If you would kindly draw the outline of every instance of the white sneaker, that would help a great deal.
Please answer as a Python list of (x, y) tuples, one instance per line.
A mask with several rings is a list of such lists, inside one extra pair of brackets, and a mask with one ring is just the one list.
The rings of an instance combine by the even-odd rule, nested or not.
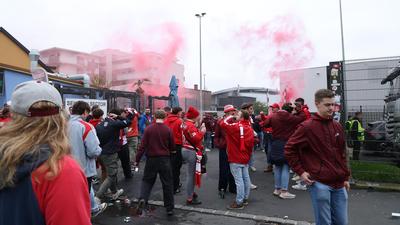
[(280, 198), (285, 199), (293, 199), (297, 196), (288, 192), (281, 192), (281, 194), (279, 196)]
[(297, 184), (292, 186), (293, 189), (297, 190), (306, 191), (307, 190), (307, 186), (305, 185), (303, 185), (300, 183)]
[(297, 181), (301, 179), (301, 177), (297, 175), (295, 175), (294, 177), (293, 175), (292, 181)]
[(92, 213), (92, 217), (96, 217), (97, 216), (103, 212), (104, 212), (108, 205), (106, 204), (108, 203), (103, 203), (101, 204), (100, 204), (97, 211), (93, 212)]
[(124, 190), (122, 189), (117, 190), (112, 196), (112, 199), (115, 200), (117, 200), (120, 195), (123, 194)]
[(101, 204), (101, 200), (97, 197), (95, 195), (94, 199), (98, 206), (99, 205)]
[(257, 189), (257, 186), (253, 184), (251, 184), (250, 187), (251, 190), (253, 190)]
[(282, 193), (280, 192), (282, 191), (275, 189), (273, 193), (273, 195), (278, 196)]
[(210, 152), (212, 150), (208, 148), (205, 149), (206, 152)]
[(256, 172), (256, 168), (252, 166), (251, 165), (250, 169), (252, 172)]

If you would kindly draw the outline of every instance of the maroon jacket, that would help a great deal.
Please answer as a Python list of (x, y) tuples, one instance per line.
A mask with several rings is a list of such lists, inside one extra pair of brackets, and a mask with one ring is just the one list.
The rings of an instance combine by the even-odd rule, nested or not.
[(332, 119), (325, 119), (317, 115), (313, 115), (310, 119), (302, 123), (291, 137), (285, 147), (285, 157), (294, 172), (301, 175), (305, 171), (309, 173), (312, 179), (335, 188), (340, 188), (344, 186), (344, 181), (348, 180), (350, 173), (346, 165), (345, 150), (345, 136), (342, 126), (337, 122)]
[(138, 152), (136, 156), (136, 162), (138, 163), (142, 157), (145, 152), (147, 157), (152, 157), (169, 156), (171, 151), (175, 151), (175, 145), (172, 132), (169, 127), (162, 123), (156, 123), (152, 124), (145, 129)]
[(223, 119), (220, 119), (216, 124), (215, 128), (214, 145), (221, 150), (226, 150), (227, 145), (226, 142), (225, 133), (223, 129), (221, 128), (220, 123), (223, 122)]
[(284, 110), (279, 110), (278, 112), (274, 113), (264, 121), (264, 126), (267, 127), (272, 127), (272, 133), (273, 139), (277, 139), (285, 141), (287, 141), (290, 137), (295, 131), (297, 126), (306, 119), (305, 115), (302, 111), (298, 115), (294, 115)]

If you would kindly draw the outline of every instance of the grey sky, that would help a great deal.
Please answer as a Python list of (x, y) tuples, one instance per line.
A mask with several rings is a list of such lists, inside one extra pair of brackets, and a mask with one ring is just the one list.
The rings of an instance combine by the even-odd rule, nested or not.
[[(28, 48), (44, 49), (54, 46), (89, 52), (110, 46), (110, 38), (125, 32), (131, 35), (139, 34), (143, 39), (143, 30), (167, 22), (177, 23), (182, 30), (185, 44), (177, 56), (185, 66), (186, 86), (191, 86), (199, 80), (198, 45), (198, 20), (193, 14), (201, 12), (207, 13), (203, 20), (203, 71), (206, 76), (206, 87), (213, 91), (234, 86), (276, 86), (277, 83), (268, 79), (265, 69), (253, 64), (244, 62), (243, 57), (260, 57), (256, 51), (244, 52), (233, 37), (235, 32), (243, 25), (259, 26), (281, 15), (291, 15), (304, 24), (307, 36), (314, 46), (314, 58), (305, 66), (318, 66), (327, 65), (329, 61), (340, 60), (341, 54), (338, 0), (250, 0), (246, 1), (218, 0), (187, 1), (175, 0), (164, 1), (158, 0), (116, 0), (112, 1), (74, 0), (65, 1), (51, 0), (18, 0), (12, 1), (0, 0), (0, 4), (3, 9), (0, 15), (0, 24)], [(351, 59), (400, 55), (398, 44), (400, 37), (399, 15), (400, 1), (394, 0), (343, 0), (346, 58)], [(268, 45), (259, 47), (267, 49)]]

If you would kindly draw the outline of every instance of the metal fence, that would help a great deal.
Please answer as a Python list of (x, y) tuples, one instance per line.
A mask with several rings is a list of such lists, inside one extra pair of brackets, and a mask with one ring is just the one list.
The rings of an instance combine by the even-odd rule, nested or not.
[[(386, 83), (382, 82), (398, 65), (400, 57), (385, 58), (362, 60), (355, 60), (346, 62), (345, 97), (347, 116), (353, 117), (356, 112), (362, 112), (362, 123), (365, 130), (365, 140), (359, 143), (348, 136), (348, 150), (353, 177), (355, 180), (377, 182), (400, 183), (400, 117), (399, 113), (400, 101), (400, 76)], [(359, 157), (357, 157), (357, 144), (360, 144), (360, 148)]]

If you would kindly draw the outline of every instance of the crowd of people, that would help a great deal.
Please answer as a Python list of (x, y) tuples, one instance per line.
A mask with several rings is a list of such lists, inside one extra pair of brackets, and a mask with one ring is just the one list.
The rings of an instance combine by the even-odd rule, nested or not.
[[(111, 109), (106, 116), (98, 106), (91, 107), (84, 101), (76, 101), (68, 113), (62, 110), (62, 99), (57, 90), (45, 82), (29, 81), (17, 86), (12, 96), (11, 103), (2, 109), (0, 136), (0, 216), (0, 225), (36, 224), (91, 224), (90, 219), (106, 210), (108, 201), (118, 199), (124, 191), (118, 184), (118, 172), (121, 167), (125, 179), (131, 179), (134, 172), (145, 162), (138, 205), (139, 209), (146, 209), (154, 182), (159, 174), (162, 185), (164, 204), (168, 216), (174, 214), (174, 194), (185, 191), (187, 205), (201, 205), (202, 201), (196, 190), (202, 186), (202, 174), (206, 173), (207, 157), (206, 151), (214, 147), (219, 150), (219, 180), (217, 190), (220, 198), (225, 198), (226, 191), (236, 194), (236, 199), (226, 207), (231, 210), (242, 209), (251, 203), (250, 192), (257, 187), (251, 179), (249, 171), (256, 171), (254, 164), (254, 150), (264, 150), (266, 155), (264, 172), (273, 172), (275, 189), (270, 192), (283, 200), (297, 197), (289, 191), (290, 169), (297, 175), (292, 178), (299, 182), (293, 188), (301, 190), (309, 190), (313, 205), (316, 224), (347, 224), (347, 198), (349, 171), (346, 164), (345, 149), (345, 132), (339, 123), (333, 120), (335, 103), (333, 92), (322, 88), (315, 93), (315, 102), (318, 112), (312, 116), (302, 98), (296, 99), (294, 103), (272, 104), (267, 111), (254, 115), (253, 103), (245, 103), (238, 110), (232, 105), (224, 106), (224, 115), (217, 119), (210, 115), (202, 117), (196, 108), (190, 106), (185, 113), (181, 107), (158, 109), (153, 113), (147, 108), (143, 114), (132, 108)], [(181, 168), (184, 164), (186, 183), (181, 185)], [(94, 183), (100, 183), (96, 191), (93, 187)]]

